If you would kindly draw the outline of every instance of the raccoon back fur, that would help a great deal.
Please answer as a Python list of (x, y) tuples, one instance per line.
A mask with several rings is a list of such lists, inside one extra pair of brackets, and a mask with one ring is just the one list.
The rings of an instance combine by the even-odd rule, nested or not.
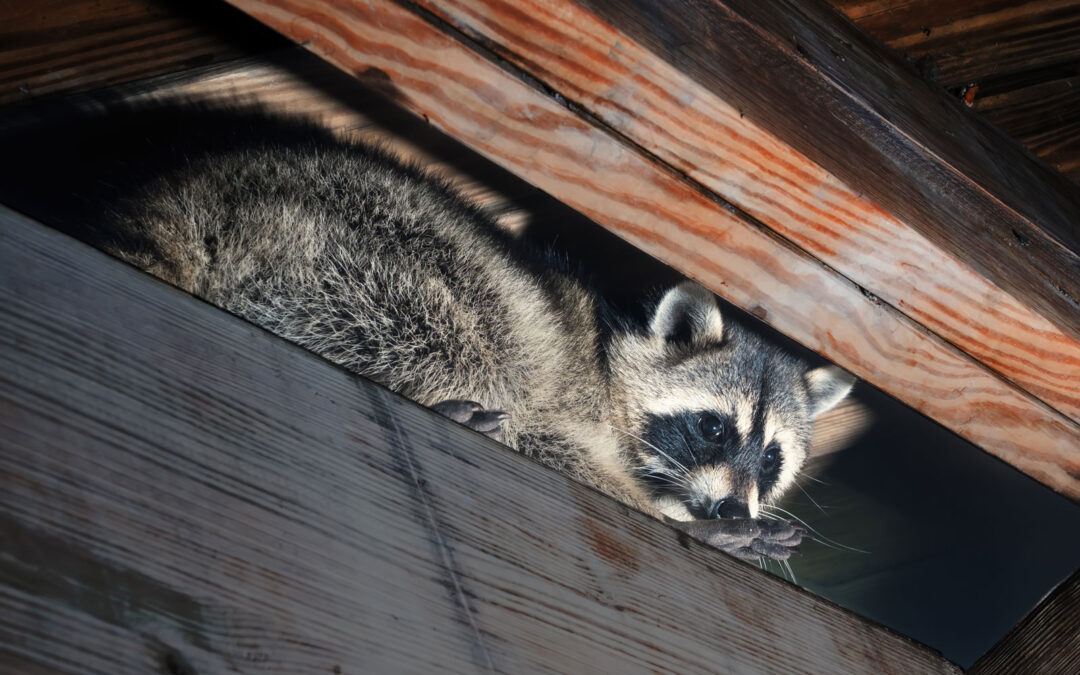
[[(345, 141), (305, 121), (274, 117), (254, 111), (174, 105), (89, 118), (42, 136), (7, 134), (0, 147), (38, 160), (36, 170), (24, 167), (1, 182), (4, 200), (222, 308), (251, 321), (425, 406), (474, 401), (473, 410), (502, 411), (495, 424), (505, 444), (644, 510), (679, 521), (757, 518), (759, 505), (776, 499), (791, 485), (807, 455), (812, 419), (842, 399), (853, 380), (834, 366), (813, 369), (723, 316), (713, 294), (688, 281), (666, 290), (651, 307), (645, 325), (616, 315), (582, 277), (503, 231), (476, 206), (438, 180), (376, 148)], [(758, 546), (751, 552), (744, 537), (737, 548), (747, 557), (785, 557), (786, 549)]]

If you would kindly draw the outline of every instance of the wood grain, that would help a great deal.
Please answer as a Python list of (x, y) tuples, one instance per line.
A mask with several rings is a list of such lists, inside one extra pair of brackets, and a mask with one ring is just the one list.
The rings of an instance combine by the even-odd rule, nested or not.
[(223, 3), (168, 0), (6, 0), (0, 3), (0, 107), (50, 94), (75, 92), (234, 58), (281, 46), (282, 40), (271, 32), (259, 29)]
[(1080, 671), (1080, 630), (1076, 629), (1080, 621), (1080, 571), (1077, 571), (1049, 594), (1044, 600), (985, 655), (967, 671), (975, 675), (1003, 675), (1015, 673), (1038, 673), (1042, 675), (1073, 675)]
[(968, 265), (1073, 336), (1080, 336), (1080, 191), (1060, 175), (1035, 160), (1000, 131), (921, 78), (905, 61), (819, 2), (734, 0), (656, 2), (652, 0), (579, 0), (581, 4), (707, 88), (804, 155)]
[(419, 0), (422, 5), (491, 48), (652, 155), (658, 157), (899, 310), (1075, 420), (1080, 420), (1080, 340), (1066, 333), (864, 197), (748, 119), (708, 90), (588, 11), (571, 2), (554, 3), (541, 0)]
[(998, 82), (1052, 66), (1077, 62), (1080, 58), (1080, 0), (955, 0), (948, 2), (928, 0), (830, 0), (832, 4), (857, 23), (862, 29), (913, 59), (933, 58), (933, 77), (947, 88), (990, 80)]
[(920, 71), (956, 94), (969, 85), (978, 86), (973, 108), (1075, 183), (1080, 183), (1080, 123), (1076, 111), (1080, 109), (1080, 92), (1080, 0), (956, 0), (948, 3), (931, 0), (829, 0), (863, 29), (914, 61)]
[(1080, 183), (1080, 113), (1080, 61), (1073, 68), (1074, 74), (1000, 92), (989, 89), (975, 103), (974, 108), (999, 127), (1028, 146), (1032, 151), (1074, 182)]
[(765, 233), (611, 134), (567, 109), (558, 98), (544, 95), (410, 11), (389, 2), (291, 4), (237, 0), (237, 6), (307, 46), (342, 69), (389, 93), (402, 105), (651, 254), (689, 274), (788, 335), (842, 365), (1049, 486), (1074, 498), (1080, 497), (1080, 433), (1076, 424), (1002, 379), (818, 261)]
[(647, 672), (958, 672), (938, 655), (677, 533), (607, 498), (89, 248), (5, 210), (0, 212), (0, 527), (5, 547), (0, 566), (0, 671), (132, 674), (154, 672)]
[[(181, 74), (151, 78), (110, 88), (105, 99), (135, 103), (177, 98), (219, 102), (224, 105), (254, 105), (278, 114), (304, 116), (345, 137), (385, 147), (406, 161), (417, 163), (452, 184), (508, 229), (542, 227), (552, 220), (567, 221), (567, 209), (533, 186), (517, 180), (416, 117), (402, 111), (398, 105), (356, 86), (356, 81), (306, 51), (291, 48), (263, 56), (189, 70)], [(825, 455), (847, 448), (871, 423), (869, 410), (851, 397), (815, 421), (810, 454)], [(599, 264), (610, 263), (606, 270), (591, 270), (600, 284), (625, 288), (648, 276), (638, 261), (630, 262), (632, 272), (614, 271), (615, 279), (600, 278), (600, 273), (611, 275), (610, 266), (630, 255), (628, 249), (610, 252), (611, 261), (600, 256), (609, 252), (592, 249), (593, 240), (583, 246)], [(2, 118), (7, 124), (25, 116), (33, 119), (53, 108), (47, 101)], [(70, 97), (66, 103), (100, 104), (100, 94)], [(561, 229), (554, 236), (564, 244), (574, 232)], [(579, 215), (569, 227), (595, 226)], [(641, 287), (650, 287), (652, 282), (644, 282)]]

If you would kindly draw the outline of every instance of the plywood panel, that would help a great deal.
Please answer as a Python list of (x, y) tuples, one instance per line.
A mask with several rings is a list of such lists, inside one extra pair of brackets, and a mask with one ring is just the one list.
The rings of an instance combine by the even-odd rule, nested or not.
[(830, 0), (833, 5), (845, 13), (863, 29), (914, 61), (919, 71), (948, 89), (955, 96), (968, 95), (974, 109), (1076, 183), (1080, 183), (1080, 105), (1076, 80), (1080, 74), (1080, 0), (956, 0), (948, 2), (933, 0)]

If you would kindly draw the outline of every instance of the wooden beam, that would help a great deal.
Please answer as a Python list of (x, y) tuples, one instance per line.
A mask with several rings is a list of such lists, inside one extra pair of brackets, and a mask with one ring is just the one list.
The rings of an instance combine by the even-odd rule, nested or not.
[(1080, 0), (885, 0), (869, 2), (862, 0), (829, 0), (863, 29), (914, 61), (921, 72), (950, 90), (950, 94), (971, 96), (973, 108), (993, 124), (1022, 143), (1074, 183), (1080, 183), (1080, 122), (1075, 113), (1080, 106)]
[(0, 2), (0, 107), (56, 93), (69, 93), (226, 60), (283, 44), (281, 38), (269, 31), (254, 30), (243, 16), (223, 3), (188, 3), (171, 0), (33, 0)]
[(882, 209), (742, 115), (707, 88), (658, 57), (580, 5), (539, 0), (419, 0), (421, 4), (556, 91), (630, 141), (700, 183), (703, 188), (728, 201), (823, 262), (1076, 421), (1080, 419), (1080, 340), (1066, 333), (909, 226), (888, 215)]
[(1073, 336), (1080, 336), (1080, 191), (1065, 178), (1035, 160), (1005, 134), (926, 81), (903, 58), (868, 36), (821, 0), (726, 0), (658, 2), (654, 0), (579, 0), (612, 25), (727, 101), (785, 142), (906, 223)]
[(1071, 75), (998, 93), (992, 88), (981, 90), (983, 95), (976, 98), (974, 108), (1002, 130), (1019, 140), (1072, 181), (1080, 184), (1080, 120), (1074, 112), (1080, 108), (1080, 70), (1073, 70)]
[(898, 672), (958, 672), (936, 654), (704, 545), (283, 341), (5, 209), (0, 211), (0, 535), (4, 542), (0, 572), (0, 670), (7, 672), (449, 672), (675, 672), (868, 671), (887, 663)]
[(945, 3), (934, 0), (888, 0), (873, 2), (862, 0), (829, 0), (832, 4), (858, 24), (860, 28), (913, 59), (932, 58), (931, 69), (934, 80), (949, 88), (989, 82), (995, 85), (1012, 78), (1023, 78), (1024, 74), (1065, 64), (1075, 64), (1080, 58), (1080, 0), (955, 0)]
[(570, 110), (561, 94), (539, 89), (429, 21), (427, 17), (386, 0), (362, 2), (306, 2), (235, 0), (234, 4), (401, 103), (405, 107), (657, 257), (681, 269), (794, 338), (825, 355), (1050, 486), (1072, 497), (1080, 497), (1080, 430), (1075, 423), (1004, 379), (834, 270), (735, 212), (593, 119)]
[(1063, 582), (986, 654), (967, 671), (975, 675), (1003, 675), (1015, 673), (1039, 673), (1043, 675), (1072, 675), (1080, 671), (1080, 605), (1080, 570)]

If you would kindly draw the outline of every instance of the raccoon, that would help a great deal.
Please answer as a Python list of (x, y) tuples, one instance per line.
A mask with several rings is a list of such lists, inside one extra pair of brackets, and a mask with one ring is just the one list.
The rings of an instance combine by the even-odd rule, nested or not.
[(618, 311), (579, 274), (555, 256), (505, 232), (488, 215), (441, 181), (375, 147), (344, 140), (304, 120), (185, 103), (119, 112), (53, 128), (47, 139), (16, 133), (4, 137), (5, 154), (29, 160), (2, 180), (3, 199), (174, 285), (494, 438), (523, 453), (649, 513), (660, 516), (742, 558), (786, 558), (804, 532), (788, 522), (759, 520), (760, 505), (774, 501), (792, 484), (807, 456), (812, 420), (846, 396), (854, 380), (835, 366), (811, 368), (722, 314), (714, 295), (691, 281), (679, 283), (648, 303), (645, 322)]

